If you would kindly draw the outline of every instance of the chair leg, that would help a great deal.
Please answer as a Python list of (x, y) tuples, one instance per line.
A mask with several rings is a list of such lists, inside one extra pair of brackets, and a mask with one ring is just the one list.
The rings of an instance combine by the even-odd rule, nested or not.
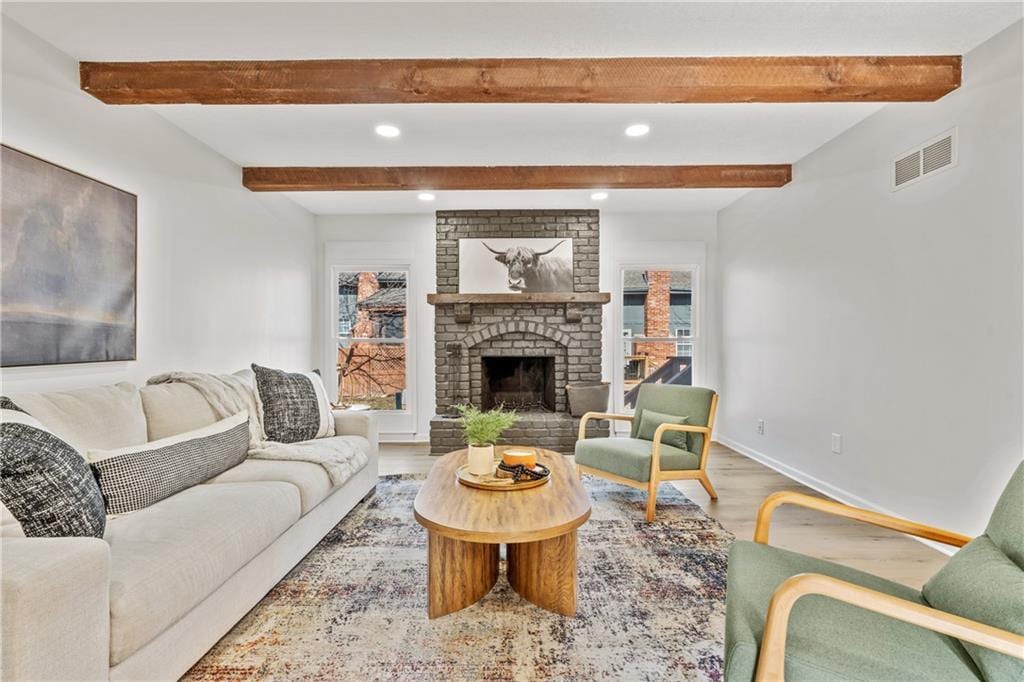
[(653, 522), (655, 519), (657, 492), (658, 481), (653, 480), (648, 483), (648, 492), (646, 510), (646, 522)]
[(699, 481), (702, 486), (706, 491), (712, 500), (717, 500), (718, 496), (714, 488), (711, 483), (709, 478), (706, 473), (702, 473), (699, 479)]
[(580, 480), (582, 479), (582, 472), (579, 465), (576, 465), (575, 469), (577, 475), (577, 479)]

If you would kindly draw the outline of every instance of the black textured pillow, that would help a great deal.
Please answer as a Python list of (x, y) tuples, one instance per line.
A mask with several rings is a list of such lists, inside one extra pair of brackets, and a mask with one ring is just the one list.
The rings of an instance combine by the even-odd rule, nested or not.
[(264, 430), (269, 440), (285, 443), (302, 441), (334, 435), (334, 423), (329, 400), (319, 372), (291, 373), (251, 364), (255, 376), (259, 400), (261, 404)]
[(242, 412), (203, 428), (140, 445), (113, 450), (90, 450), (86, 455), (100, 488), (108, 513), (115, 514), (132, 512), (146, 507), (183, 490), (199, 484), (241, 463), (247, 456), (249, 441), (248, 412)]
[(83, 457), (72, 447), (46, 429), (42, 424), (19, 408), (7, 397), (0, 398), (0, 499), (20, 524), (25, 535), (29, 537), (102, 537), (105, 529), (106, 513), (99, 487)]

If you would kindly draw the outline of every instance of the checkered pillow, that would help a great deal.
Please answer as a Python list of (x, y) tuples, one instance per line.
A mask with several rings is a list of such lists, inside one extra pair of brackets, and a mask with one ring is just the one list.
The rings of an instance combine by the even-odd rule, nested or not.
[(106, 520), (103, 499), (96, 481), (83, 457), (70, 445), (56, 436), (6, 397), (0, 397), (0, 500), (20, 524), (27, 537), (103, 537)]
[(252, 369), (255, 373), (258, 397), (261, 404), (264, 430), (269, 440), (285, 443), (290, 443), (334, 436), (333, 416), (325, 387), (318, 372), (290, 373), (253, 364)]
[(248, 413), (244, 411), (207, 427), (140, 445), (108, 451), (90, 450), (86, 455), (98, 482), (108, 513), (117, 514), (139, 510), (181, 491), (201, 483), (239, 464), (246, 458), (249, 441)]

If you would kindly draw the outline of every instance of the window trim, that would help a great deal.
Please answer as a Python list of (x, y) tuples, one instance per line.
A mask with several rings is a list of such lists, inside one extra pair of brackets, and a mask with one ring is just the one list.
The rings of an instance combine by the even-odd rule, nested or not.
[[(696, 263), (668, 263), (653, 261), (623, 261), (617, 263), (613, 309), (615, 328), (624, 329), (624, 272), (642, 270), (647, 271), (656, 270), (691, 271), (691, 301), (690, 336), (684, 338), (693, 346), (693, 385), (699, 385), (703, 378), (706, 355), (701, 336), (703, 307), (703, 266)], [(677, 344), (680, 339), (676, 336), (662, 337), (634, 336), (628, 339), (624, 337), (616, 340), (612, 370), (612, 410), (621, 414), (633, 412), (624, 405), (625, 381), (623, 372), (626, 342), (668, 342)]]
[(403, 410), (370, 410), (375, 415), (416, 417), (416, 357), (415, 352), (416, 308), (412, 300), (412, 294), (414, 281), (413, 264), (407, 260), (398, 260), (374, 258), (344, 261), (333, 263), (329, 266), (328, 290), (331, 294), (328, 304), (329, 316), (329, 327), (332, 331), (328, 340), (329, 347), (333, 350), (333, 360), (330, 365), (334, 389), (331, 401), (336, 400), (339, 388), (337, 376), (337, 351), (338, 343), (341, 339), (352, 340), (352, 336), (344, 337), (338, 334), (339, 307), (338, 302), (338, 277), (341, 272), (370, 272), (381, 271), (404, 272), (406, 279), (406, 333), (404, 338), (358, 338), (362, 342), (399, 345), (404, 344), (406, 348), (406, 385), (403, 394)]

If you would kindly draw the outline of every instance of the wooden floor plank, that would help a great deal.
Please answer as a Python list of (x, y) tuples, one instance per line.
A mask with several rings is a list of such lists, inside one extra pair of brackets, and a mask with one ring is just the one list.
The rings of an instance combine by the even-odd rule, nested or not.
[[(805, 509), (783, 507), (776, 512), (772, 527), (771, 544), (864, 570), (888, 579), (918, 588), (949, 560), (945, 555), (909, 537), (850, 520), (827, 516)], [(818, 493), (718, 443), (713, 443), (709, 460), (709, 474), (719, 494), (719, 501), (712, 501), (696, 481), (680, 481), (671, 483), (740, 539), (751, 539), (757, 510), (762, 500), (770, 493), (782, 490), (794, 490), (814, 495)], [(428, 455), (429, 448), (424, 445), (382, 445), (380, 474), (426, 473), (437, 459)]]

